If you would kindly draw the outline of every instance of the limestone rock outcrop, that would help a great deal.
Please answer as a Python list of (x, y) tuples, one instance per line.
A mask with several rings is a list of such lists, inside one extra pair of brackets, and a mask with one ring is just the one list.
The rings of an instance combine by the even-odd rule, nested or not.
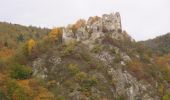
[(77, 28), (75, 29), (74, 25), (68, 25), (67, 27), (63, 28), (63, 40), (64, 42), (75, 41), (84, 41), (89, 39), (94, 40), (97, 38), (107, 35), (109, 35), (113, 38), (118, 39), (123, 39), (124, 37), (125, 36), (129, 38), (130, 38), (130, 36), (126, 36), (122, 31), (121, 18), (119, 13), (117, 11), (114, 15), (114, 13), (109, 14), (105, 14), (101, 17), (90, 17), (82, 26), (80, 23), (79, 27), (75, 27)]

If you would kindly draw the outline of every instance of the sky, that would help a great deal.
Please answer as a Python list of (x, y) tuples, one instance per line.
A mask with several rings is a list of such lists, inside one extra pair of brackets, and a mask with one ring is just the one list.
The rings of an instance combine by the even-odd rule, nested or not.
[(18, 24), (27, 25), (27, 26), (31, 25), (41, 27), (46, 27), (51, 28), (61, 26), (66, 26), (69, 24), (75, 23), (77, 20), (81, 18), (86, 19), (91, 16), (101, 16), (104, 14), (108, 14), (114, 12), (120, 12), (122, 21), (122, 26), (123, 30), (126, 30), (136, 41), (150, 39), (160, 35), (166, 34), (166, 33), (170, 32), (170, 0), (0, 0), (0, 21), (4, 21)]

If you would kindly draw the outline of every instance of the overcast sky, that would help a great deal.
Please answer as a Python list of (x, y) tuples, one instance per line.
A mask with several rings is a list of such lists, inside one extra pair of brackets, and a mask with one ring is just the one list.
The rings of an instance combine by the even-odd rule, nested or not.
[(122, 24), (123, 30), (125, 30), (136, 40), (145, 40), (150, 38), (154, 38), (156, 36), (170, 32), (170, 0), (0, 0), (0, 21), (4, 21), (25, 25), (29, 25), (45, 27), (51, 28), (57, 26), (65, 26), (69, 24), (73, 23), (80, 18), (85, 18), (86, 20), (89, 16), (93, 16), (97, 15), (100, 16), (103, 14), (107, 14), (114, 12), (120, 12), (122, 19)]

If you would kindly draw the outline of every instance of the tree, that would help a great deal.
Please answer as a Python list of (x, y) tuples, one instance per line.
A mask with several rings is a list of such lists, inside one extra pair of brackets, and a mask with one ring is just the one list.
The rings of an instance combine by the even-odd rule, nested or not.
[(14, 64), (11, 68), (10, 75), (12, 78), (17, 79), (27, 79), (31, 76), (32, 70), (31, 68), (23, 65), (18, 64)]
[(49, 34), (48, 36), (51, 42), (54, 43), (61, 43), (62, 41), (62, 35), (63, 31), (62, 33), (62, 28), (56, 28), (52, 29), (52, 30)]
[(30, 55), (32, 51), (36, 46), (37, 45), (36, 42), (32, 39), (30, 39), (27, 44), (28, 48), (28, 52)]
[(19, 37), (18, 35), (17, 39), (19, 42), (23, 42), (24, 40), (24, 35), (23, 34), (19, 34)]
[(72, 29), (73, 33), (76, 33), (77, 29), (80, 29), (78, 28), (86, 26), (86, 20), (82, 19), (78, 20), (75, 24), (72, 25)]

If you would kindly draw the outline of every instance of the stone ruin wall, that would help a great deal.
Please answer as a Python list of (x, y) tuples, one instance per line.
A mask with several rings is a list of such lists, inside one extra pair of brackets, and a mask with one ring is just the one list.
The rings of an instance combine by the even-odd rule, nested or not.
[(63, 41), (69, 41), (73, 40), (78, 41), (86, 40), (92, 37), (93, 38), (97, 38), (101, 36), (102, 35), (110, 33), (114, 35), (118, 33), (121, 33), (122, 32), (121, 19), (120, 15), (117, 11), (114, 15), (114, 13), (108, 14), (104, 14), (103, 16), (99, 18), (100, 19), (91, 24), (91, 22), (90, 17), (86, 24), (86, 27), (81, 27), (78, 29), (77, 29), (76, 33), (73, 32), (71, 28), (71, 25), (69, 25), (65, 28), (63, 30)]

